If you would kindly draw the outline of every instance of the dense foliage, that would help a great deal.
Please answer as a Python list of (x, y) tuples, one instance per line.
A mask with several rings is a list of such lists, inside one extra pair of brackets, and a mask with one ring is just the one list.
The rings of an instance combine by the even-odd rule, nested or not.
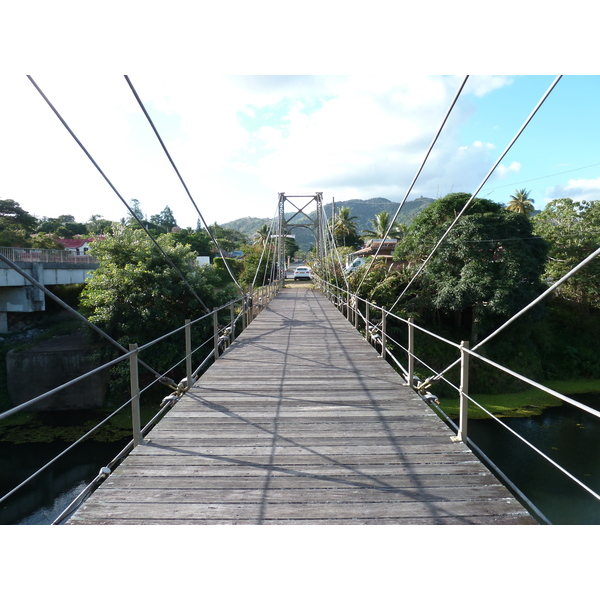
[[(351, 287), (361, 286), (359, 294), (404, 316), (414, 316), (419, 324), (454, 341), (478, 342), (600, 247), (600, 209), (597, 202), (577, 202), (567, 198), (555, 199), (536, 215), (527, 190), (517, 190), (504, 205), (476, 198), (431, 257), (430, 253), (471, 196), (467, 194), (452, 194), (434, 201), (425, 197), (405, 204), (398, 220), (396, 260), (392, 268), (378, 258), (364, 280), (364, 269), (348, 277)], [(147, 218), (135, 198), (130, 205), (141, 223), (130, 214), (118, 224), (95, 214), (85, 223), (77, 223), (71, 215), (36, 218), (12, 200), (0, 200), (0, 246), (59, 248), (58, 238), (95, 237), (94, 252), (103, 262), (82, 295), (82, 311), (123, 344), (144, 342), (178, 326), (184, 318), (198, 316), (199, 304), (147, 235), (147, 231), (156, 237), (209, 308), (221, 304), (237, 290), (210, 236), (199, 222), (196, 228), (179, 228), (170, 207)], [(600, 261), (596, 259), (569, 278), (555, 293), (481, 349), (486, 355), (524, 374), (543, 378), (600, 377), (595, 341), (600, 335)], [(270, 244), (261, 263), (262, 249), (270, 230), (271, 220), (248, 218), (209, 228), (223, 252), (242, 251), (243, 257), (226, 259), (237, 280), (245, 289), (254, 281), (257, 286), (271, 279), (273, 258)], [(380, 234), (399, 205), (383, 198), (335, 202), (334, 236), (342, 256), (356, 250), (366, 229)], [(432, 367), (444, 367), (449, 361), (447, 350), (422, 338), (422, 355)], [(305, 227), (294, 227), (295, 240), (288, 239), (287, 255), (314, 246), (313, 234)], [(475, 368), (474, 384), (488, 391), (503, 389), (506, 382), (480, 367)], [(346, 286), (337, 254), (333, 252), (323, 262), (330, 267), (331, 282)], [(213, 266), (197, 268), (196, 256), (211, 256)], [(156, 350), (155, 360), (169, 362), (171, 351)], [(323, 209), (330, 218), (333, 204), (326, 204)]]
[[(143, 230), (118, 225), (112, 235), (94, 243), (92, 252), (100, 261), (100, 267), (94, 272), (81, 296), (81, 311), (88, 319), (126, 347), (129, 343), (145, 344), (183, 325), (186, 318), (195, 319), (203, 315), (202, 307), (180, 276), (167, 262), (164, 256)], [(189, 246), (181, 244), (169, 233), (158, 238), (160, 245), (196, 293), (209, 308), (221, 306), (237, 294), (233, 284), (223, 284), (219, 274), (212, 266), (198, 267), (195, 261), (196, 255)], [(142, 358), (159, 371), (169, 369), (181, 355), (182, 335), (150, 349)], [(205, 325), (195, 327), (196, 339), (203, 340), (212, 326), (206, 319)]]
[[(533, 220), (536, 233), (548, 241), (550, 245), (546, 275), (549, 282), (557, 281), (565, 275), (600, 247), (600, 203), (586, 201), (576, 202), (568, 198), (552, 200), (540, 214), (536, 215)], [(557, 289), (557, 295), (563, 298), (577, 303), (586, 312), (591, 307), (600, 308), (600, 259), (595, 259), (569, 278)]]
[(416, 217), (407, 234), (395, 250), (395, 259), (406, 261), (411, 272), (429, 258), (418, 280), (417, 285), (422, 308), (440, 312), (442, 316), (452, 319), (458, 328), (467, 323), (471, 325), (470, 342), (475, 343), (483, 327), (497, 324), (497, 317), (508, 317), (526, 305), (543, 291), (542, 277), (546, 260), (547, 244), (542, 238), (534, 236), (531, 222), (524, 215), (507, 210), (501, 205), (489, 200), (474, 198), (468, 209), (456, 223), (437, 250), (429, 255), (470, 198), (470, 194), (450, 194), (427, 207)]
[[(349, 278), (353, 289), (361, 285), (360, 295), (379, 305), (390, 306), (402, 317), (414, 316), (417, 324), (455, 342), (466, 340), (473, 345), (485, 339), (512, 316), (539, 296), (548, 286), (599, 247), (599, 210), (596, 203), (577, 203), (567, 199), (552, 201), (540, 215), (530, 217), (530, 210), (518, 210), (484, 199), (474, 198), (448, 234), (448, 229), (470, 198), (470, 194), (450, 194), (426, 206), (413, 220), (395, 251), (393, 268), (378, 259), (368, 271), (364, 267)], [(555, 295), (536, 305), (522, 317), (480, 348), (481, 353), (513, 370), (535, 379), (600, 377), (600, 366), (594, 341), (600, 333), (600, 313), (597, 302), (600, 283), (597, 260), (579, 272)], [(471, 390), (477, 392), (496, 392), (520, 389), (524, 385), (479, 361), (474, 361), (471, 368)], [(450, 347), (417, 331), (416, 337), (417, 353), (430, 368), (443, 370), (456, 359), (456, 352)], [(434, 392), (443, 395), (449, 391), (443, 383), (436, 383)], [(426, 377), (433, 373), (420, 364), (421, 376)], [(524, 202), (529, 197), (518, 192), (512, 197)], [(458, 373), (455, 369), (446, 374), (457, 383)], [(406, 333), (401, 327), (393, 332), (403, 339)], [(586, 313), (585, 321), (576, 315)]]

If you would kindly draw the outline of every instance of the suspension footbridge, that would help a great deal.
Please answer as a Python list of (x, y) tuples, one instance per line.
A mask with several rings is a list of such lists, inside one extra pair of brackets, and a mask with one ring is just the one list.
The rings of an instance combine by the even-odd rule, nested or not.
[(450, 429), (337, 310), (320, 291), (304, 286), (282, 290), (221, 356), (69, 520), (67, 524), (531, 524), (536, 521), (462, 442), (452, 441)]
[[(428, 255), (390, 309), (375, 305), (359, 292), (377, 256), (377, 252), (354, 289), (346, 278), (330, 223), (324, 210), (322, 194), (291, 196), (280, 192), (277, 214), (266, 237), (253, 283), (241, 286), (199, 211), (199, 215), (240, 295), (211, 311), (162, 246), (145, 228), (152, 241), (198, 303), (195, 319), (144, 346), (130, 345), (128, 349), (50, 292), (44, 284), (21, 269), (7, 253), (0, 253), (0, 261), (20, 274), (39, 292), (55, 300), (120, 351), (118, 358), (1, 414), (0, 420), (25, 410), (47, 397), (103, 369), (129, 361), (132, 396), (123, 405), (42, 468), (0, 498), (0, 505), (122, 410), (131, 407), (132, 440), (53, 522), (63, 524), (159, 523), (234, 524), (529, 524), (549, 522), (499, 470), (495, 468), (468, 437), (469, 405), (477, 406), (596, 502), (600, 493), (508, 426), (468, 395), (469, 358), (475, 359), (524, 382), (597, 419), (600, 412), (490, 360), (478, 347), (519, 318), (600, 253), (599, 248), (474, 347), (449, 341), (416, 325), (393, 310), (516, 140), (520, 131)], [(308, 227), (315, 235), (313, 284), (285, 287), (286, 239), (294, 227)], [(157, 414), (142, 428), (138, 371), (140, 364), (171, 390)], [(144, 351), (165, 338), (186, 334), (182, 360), (162, 374), (146, 362)], [(456, 361), (437, 371), (418, 358), (413, 344), (415, 330), (455, 349)], [(436, 397), (426, 392), (430, 381), (443, 381), (454, 389), (461, 405), (457, 426), (431, 407)], [(54, 108), (50, 106), (142, 228), (143, 224)], [(200, 322), (205, 332), (212, 318), (213, 332), (199, 347), (193, 349), (191, 330)], [(387, 326), (391, 320), (407, 334), (405, 339), (392, 338)], [(196, 210), (196, 204), (153, 125), (159, 140)], [(421, 167), (390, 222), (391, 227), (413, 188)], [(177, 384), (170, 376), (185, 363), (186, 377)], [(422, 383), (415, 375), (416, 364), (432, 374)], [(448, 372), (460, 364), (460, 384), (450, 381)], [(201, 348), (202, 363), (193, 371), (192, 359)], [(558, 81), (558, 77), (522, 128), (521, 132)], [(318, 206), (314, 218), (304, 211), (311, 202)], [(285, 203), (292, 203), (295, 213), (285, 213)], [(436, 135), (425, 157), (424, 164), (437, 139)], [(461, 86), (442, 127), (462, 90)], [(257, 279), (262, 264), (262, 281)]]

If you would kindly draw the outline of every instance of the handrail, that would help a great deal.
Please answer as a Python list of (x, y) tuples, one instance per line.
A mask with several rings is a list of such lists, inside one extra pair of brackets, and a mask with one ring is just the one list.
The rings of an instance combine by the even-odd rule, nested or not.
[(91, 255), (85, 254), (80, 254), (67, 250), (29, 248), (13, 247), (0, 247), (0, 253), (15, 262), (25, 262), (30, 263), (34, 262), (80, 264), (92, 264), (99, 265), (98, 259)]
[[(365, 337), (374, 343), (380, 345), (391, 341), (385, 346), (398, 346), (408, 358), (409, 351), (391, 337), (385, 326), (386, 319), (391, 317), (407, 325), (409, 329), (417, 329), (425, 334), (461, 351), (461, 357), (450, 366), (463, 364), (467, 357), (473, 357), (483, 362), (547, 393), (596, 418), (600, 418), (600, 411), (591, 408), (563, 394), (534, 381), (469, 349), (467, 343), (457, 344), (413, 323), (411, 319), (405, 319), (394, 313), (369, 301), (320, 278), (317, 274), (313, 274), (313, 280), (317, 287), (322, 290), (327, 298), (341, 311), (347, 311), (346, 317), (358, 324), (358, 314), (364, 320)], [(436, 379), (442, 379), (459, 393), (461, 404), (457, 436), (451, 436), (456, 441), (461, 441), (469, 445), (475, 446), (467, 436), (468, 402), (471, 402), (503, 425), (512, 435), (532, 448), (550, 464), (559, 470), (596, 499), (600, 501), (600, 495), (539, 449), (535, 447), (515, 431), (476, 402), (468, 393), (468, 373), (466, 381), (457, 386), (442, 376), (448, 369), (438, 373), (412, 353), (413, 358), (435, 374)], [(387, 347), (381, 356), (387, 356), (398, 366), (407, 385), (413, 388), (428, 405), (438, 397), (425, 391), (432, 383), (432, 376), (422, 382), (416, 378), (417, 382), (409, 380), (408, 371), (392, 353), (393, 348)], [(372, 323), (357, 308), (359, 302), (364, 302), (365, 306), (374, 308), (382, 314), (381, 321)], [(350, 310), (354, 311), (354, 317), (347, 316)], [(354, 297), (354, 302), (350, 301), (349, 296)]]
[[(275, 282), (233, 299), (192, 321), (188, 320), (186, 324), (141, 346), (136, 347), (96, 368), (0, 414), (0, 420), (27, 409), (41, 401), (101, 371), (136, 356), (135, 361), (139, 360), (139, 354), (160, 342), (182, 331), (186, 332), (186, 350), (191, 339), (191, 327), (206, 318), (218, 316), (219, 312), (230, 309), (230, 322), (225, 325), (218, 325), (215, 331), (203, 342), (189, 353), (184, 349), (183, 357), (168, 369), (163, 376), (185, 362), (206, 345), (216, 340), (215, 349), (211, 350), (192, 374), (190, 381), (185, 377), (170, 395), (164, 398), (155, 416), (142, 428), (132, 430), (132, 439), (118, 456), (136, 446), (136, 440), (143, 444), (143, 437), (160, 418), (190, 389), (210, 360), (216, 360), (215, 351), (222, 352), (232, 342), (235, 329), (241, 318), (242, 330), (264, 309), (281, 288), (281, 282)], [(108, 416), (85, 433), (77, 440), (0, 498), (0, 504), (6, 500), (105, 424), (120, 411), (132, 404), (135, 395), (133, 395)], [(108, 467), (103, 467), (98, 475), (87, 487), (98, 485), (112, 470)], [(157, 378), (146, 387), (138, 391), (137, 395), (141, 395), (159, 382), (161, 378)], [(241, 305), (236, 316), (235, 305)], [(82, 492), (76, 500), (81, 500)]]

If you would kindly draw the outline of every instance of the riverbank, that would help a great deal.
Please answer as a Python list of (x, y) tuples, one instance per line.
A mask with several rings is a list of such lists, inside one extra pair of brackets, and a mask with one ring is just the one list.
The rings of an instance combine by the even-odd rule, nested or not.
[[(513, 393), (499, 394), (476, 394), (472, 396), (475, 401), (499, 418), (522, 417), (529, 417), (541, 415), (545, 409), (562, 405), (562, 400), (534, 387), (527, 390)], [(591, 380), (542, 381), (541, 384), (555, 391), (568, 396), (586, 393), (600, 393), (600, 379), (589, 379)], [(440, 408), (451, 418), (458, 418), (459, 398), (440, 398)], [(469, 403), (469, 418), (476, 419), (483, 419), (490, 418), (488, 414), (473, 403)]]

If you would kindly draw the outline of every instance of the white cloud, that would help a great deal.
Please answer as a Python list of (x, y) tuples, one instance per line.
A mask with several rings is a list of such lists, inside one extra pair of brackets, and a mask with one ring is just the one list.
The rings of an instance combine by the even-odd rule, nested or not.
[(502, 164), (501, 164), (496, 168), (495, 173), (497, 173), (500, 178), (503, 178), (512, 173), (517, 173), (521, 170), (521, 166), (522, 166), (519, 162), (513, 161), (508, 167)]
[(586, 200), (600, 200), (600, 177), (596, 179), (572, 179), (564, 186), (555, 186), (551, 187), (546, 190), (546, 196), (544, 202), (559, 198), (570, 198), (577, 201)]
[(513, 82), (513, 78), (506, 76), (470, 76), (468, 84), (470, 90), (478, 97), (482, 97), (490, 92), (510, 84)]
[[(279, 192), (309, 194), (322, 191), (326, 200), (335, 195), (336, 200), (382, 196), (399, 202), (413, 179), (462, 79), (458, 77), (322, 76), (247, 77), (203, 76), (192, 79), (141, 74), (131, 75), (131, 80), (164, 140), (171, 155), (207, 222), (224, 222), (243, 216), (272, 216)], [(90, 75), (86, 79), (44, 78), (41, 86), (125, 199), (138, 198), (146, 215), (157, 214), (168, 203), (181, 226), (194, 225), (198, 216), (122, 76), (100, 77)], [(26, 80), (8, 97), (0, 97), (0, 128), (8, 141), (0, 151), (2, 170), (1, 197), (12, 197), (33, 214), (51, 216), (71, 214), (84, 221), (93, 213), (116, 219), (126, 215), (126, 209)], [(459, 127), (474, 112), (467, 93), (456, 106), (411, 196), (474, 190), (490, 167), (493, 144), (481, 139), (457, 151)], [(479, 80), (474, 93), (506, 83), (503, 79)]]

